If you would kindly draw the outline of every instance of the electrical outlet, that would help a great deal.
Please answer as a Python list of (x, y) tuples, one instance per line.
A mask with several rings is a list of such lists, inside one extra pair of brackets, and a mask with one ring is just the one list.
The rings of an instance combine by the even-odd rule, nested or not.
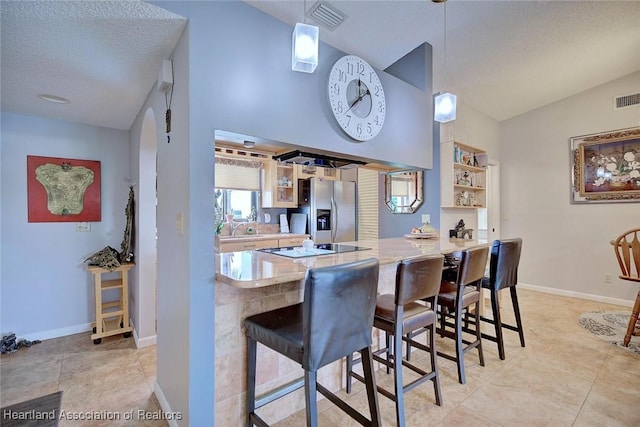
[(606, 273), (604, 278), (604, 282), (607, 283), (612, 283), (612, 274), (608, 273)]
[(422, 222), (423, 224), (427, 224), (430, 223), (430, 214), (422, 214)]
[(76, 225), (76, 232), (90, 232), (91, 229), (90, 222), (77, 222)]

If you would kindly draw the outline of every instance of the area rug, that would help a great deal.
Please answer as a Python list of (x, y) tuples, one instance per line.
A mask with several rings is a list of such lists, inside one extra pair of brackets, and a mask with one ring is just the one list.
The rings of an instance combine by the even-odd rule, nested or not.
[(47, 395), (1, 408), (0, 411), (2, 418), (0, 418), (0, 424), (3, 427), (53, 427), (58, 426), (58, 420), (60, 413), (62, 391)]
[(581, 314), (578, 321), (581, 326), (599, 338), (620, 347), (640, 355), (640, 337), (632, 336), (631, 340), (628, 347), (623, 347), (623, 342), (630, 316), (630, 312), (618, 312), (601, 311), (597, 312), (588, 312)]

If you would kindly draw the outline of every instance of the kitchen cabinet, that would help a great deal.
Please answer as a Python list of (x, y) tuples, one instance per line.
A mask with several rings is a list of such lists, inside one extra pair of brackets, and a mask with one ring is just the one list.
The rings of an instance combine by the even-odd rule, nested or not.
[(227, 252), (248, 251), (265, 248), (302, 246), (302, 241), (308, 238), (309, 234), (297, 234), (280, 236), (277, 234), (264, 235), (266, 236), (257, 235), (249, 237), (239, 237), (241, 238), (228, 237), (229, 241), (225, 241), (225, 238), (217, 237), (216, 245), (219, 245), (219, 252), (223, 253)]
[(340, 170), (335, 168), (328, 168), (316, 166), (300, 165), (300, 163), (297, 167), (298, 171), (297, 171), (299, 179), (318, 178), (322, 178), (328, 180), (340, 180)]
[(279, 243), (278, 239), (251, 240), (247, 239), (247, 241), (243, 241), (239, 242), (236, 241), (232, 242), (227, 242), (221, 241), (220, 246), (220, 252), (230, 252), (249, 251), (262, 248), (269, 248), (278, 247)]
[(302, 241), (306, 239), (307, 237), (308, 236), (304, 236), (300, 237), (282, 238), (278, 240), (278, 247), (292, 247), (290, 246), (297, 247), (302, 246)]
[(298, 182), (297, 165), (289, 163), (284, 163), (273, 161), (267, 161), (264, 165), (261, 175), (262, 208), (288, 208), (297, 207), (298, 187)]
[(441, 144), (441, 208), (452, 208), (473, 209), (486, 207), (486, 174), (488, 158), (487, 152), (481, 149), (455, 141), (448, 141)]

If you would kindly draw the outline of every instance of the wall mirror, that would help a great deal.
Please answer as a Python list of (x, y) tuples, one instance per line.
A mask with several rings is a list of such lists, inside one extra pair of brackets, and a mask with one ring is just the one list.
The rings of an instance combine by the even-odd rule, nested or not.
[(394, 213), (413, 213), (423, 204), (423, 171), (405, 171), (403, 172), (393, 172), (385, 174), (385, 202), (388, 208)]

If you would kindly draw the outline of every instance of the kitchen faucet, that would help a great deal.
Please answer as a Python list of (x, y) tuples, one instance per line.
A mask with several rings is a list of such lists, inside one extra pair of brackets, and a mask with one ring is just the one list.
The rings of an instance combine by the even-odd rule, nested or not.
[(230, 222), (231, 230), (232, 230), (231, 235), (231, 236), (235, 236), (235, 234), (238, 228), (242, 223), (238, 222)]

